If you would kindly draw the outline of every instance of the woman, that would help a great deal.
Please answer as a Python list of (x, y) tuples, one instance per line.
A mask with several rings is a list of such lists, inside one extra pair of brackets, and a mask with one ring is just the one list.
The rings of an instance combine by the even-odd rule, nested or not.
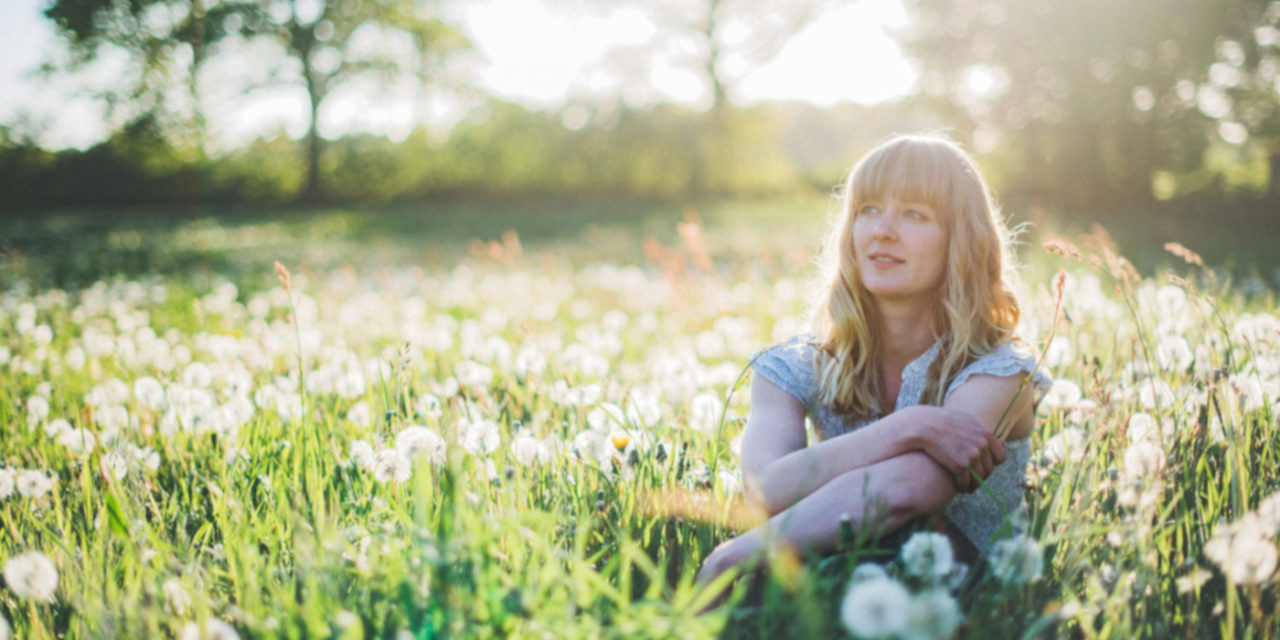
[[(890, 140), (867, 155), (852, 170), (844, 190), (844, 212), (833, 231), (830, 275), (815, 309), (812, 335), (798, 336), (759, 355), (753, 362), (751, 413), (742, 439), (741, 462), (747, 493), (773, 516), (767, 523), (720, 545), (706, 559), (697, 579), (705, 583), (731, 568), (758, 561), (771, 546), (789, 545), (809, 552), (833, 549), (844, 519), (858, 532), (882, 537), (922, 517), (949, 534), (958, 550), (971, 561), (987, 553), (1005, 518), (1021, 504), (1024, 466), (1027, 461), (1036, 397), (1050, 382), (1041, 372), (1028, 382), (1035, 359), (1018, 348), (1014, 332), (1021, 312), (1014, 294), (1008, 232), (972, 159), (954, 143), (937, 137), (907, 136)], [(819, 442), (806, 448), (805, 415), (811, 418)]]

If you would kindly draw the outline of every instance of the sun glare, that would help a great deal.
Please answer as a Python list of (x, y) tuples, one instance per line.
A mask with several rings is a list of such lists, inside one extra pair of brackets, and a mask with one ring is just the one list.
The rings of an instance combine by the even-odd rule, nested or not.
[[(668, 101), (702, 108), (709, 104), (709, 86), (691, 63), (690, 44), (668, 41), (649, 14), (636, 7), (593, 8), (588, 5), (558, 5), (547, 0), (485, 0), (458, 8), (457, 21), (475, 45), (473, 80), (487, 93), (536, 107), (555, 108), (580, 100), (617, 99), (637, 105)], [(917, 76), (889, 34), (907, 23), (899, 0), (869, 0), (832, 8), (794, 35), (772, 60), (749, 62), (734, 60), (725, 77), (733, 86), (729, 97), (741, 105), (771, 100), (797, 100), (828, 106), (842, 102), (875, 103), (906, 95)], [(0, 7), (0, 80), (10, 90), (0, 94), (0, 123), (24, 122), (46, 145), (84, 147), (101, 139), (109, 129), (91, 100), (73, 97), (63, 83), (40, 80), (28, 75), (56, 45), (52, 28), (40, 14), (41, 0), (17, 0)], [(244, 70), (243, 59), (226, 68), (206, 68), (206, 109), (216, 147), (234, 147), (266, 132), (283, 130), (295, 138), (305, 131), (305, 95), (293, 86), (244, 94), (231, 87)], [(465, 113), (466, 103), (426, 98), (419, 92), (401, 88), (378, 91), (361, 84), (323, 104), (319, 124), (326, 137), (353, 131), (367, 131), (401, 139), (420, 122), (445, 129)]]

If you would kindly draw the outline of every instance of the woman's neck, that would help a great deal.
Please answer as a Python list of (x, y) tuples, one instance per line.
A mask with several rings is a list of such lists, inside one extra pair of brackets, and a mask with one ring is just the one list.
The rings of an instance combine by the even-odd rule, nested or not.
[(883, 363), (893, 369), (900, 370), (931, 347), (938, 337), (933, 325), (934, 314), (930, 308), (919, 305), (890, 305), (880, 305), (882, 336), (880, 343), (880, 354)]

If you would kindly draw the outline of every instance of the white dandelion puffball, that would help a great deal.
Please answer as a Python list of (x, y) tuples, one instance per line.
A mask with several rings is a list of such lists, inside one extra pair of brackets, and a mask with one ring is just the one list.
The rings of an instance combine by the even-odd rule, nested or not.
[(99, 466), (100, 470), (105, 477), (118, 482), (122, 480), (127, 476), (128, 466), (126, 459), (119, 453), (113, 451), (102, 456), (99, 461)]
[(851, 583), (855, 583), (872, 580), (889, 580), (890, 578), (884, 567), (879, 564), (867, 562), (858, 565), (853, 571), (851, 579)]
[(474, 420), (463, 418), (456, 423), (459, 442), (465, 452), (471, 455), (487, 455), (493, 453), (498, 447), (501, 440), (499, 427), (497, 423), (491, 420), (479, 419)]
[(1043, 568), (1043, 553), (1039, 545), (1035, 540), (1025, 536), (1018, 536), (996, 542), (992, 549), (991, 560), (991, 571), (1004, 583), (1016, 585), (1034, 582), (1040, 578)]
[(371, 469), (375, 463), (375, 452), (371, 444), (366, 441), (358, 438), (349, 445), (349, 458), (356, 468), (363, 470)]
[(1063, 336), (1057, 336), (1050, 342), (1045, 355), (1045, 364), (1047, 367), (1054, 368), (1062, 367), (1071, 364), (1075, 357), (1075, 352), (1073, 343), (1067, 338)]
[(34, 429), (35, 425), (45, 420), (48, 416), (50, 412), (50, 405), (47, 399), (39, 395), (35, 395), (28, 398), (26, 404), (26, 411), (27, 425), (29, 430)]
[(1070, 380), (1058, 379), (1053, 382), (1050, 388), (1040, 402), (1046, 407), (1069, 408), (1078, 404), (1083, 398), (1083, 394), (1079, 386)]
[(432, 394), (425, 394), (418, 397), (415, 403), (415, 409), (420, 417), (431, 418), (438, 418), (442, 413), (442, 407), (441, 402), (438, 397)]
[(1180, 336), (1164, 336), (1155, 348), (1155, 355), (1158, 366), (1166, 370), (1185, 371), (1193, 364), (1194, 355), (1186, 339)]
[(1059, 433), (1046, 440), (1042, 448), (1042, 453), (1052, 465), (1064, 460), (1075, 462), (1082, 461), (1085, 453), (1085, 433), (1077, 427), (1066, 427)]
[(42, 553), (34, 550), (7, 559), (3, 569), (3, 573), (6, 584), (13, 593), (21, 598), (48, 603), (53, 602), (58, 580), (58, 571), (52, 561)]
[(937, 582), (950, 575), (954, 562), (954, 554), (949, 538), (943, 534), (932, 532), (917, 532), (902, 547), (901, 552), (904, 568), (909, 575), (928, 579), (932, 582)]
[(179, 635), (179, 640), (240, 640), (240, 637), (233, 627), (224, 621), (214, 618), (210, 618), (205, 621), (203, 629), (195, 622), (190, 622), (185, 625)]
[(477, 362), (471, 360), (467, 360), (458, 364), (455, 369), (454, 373), (459, 385), (466, 387), (477, 387), (481, 388), (486, 387), (492, 382), (494, 375), (493, 370)]
[(589, 411), (586, 417), (589, 428), (601, 431), (609, 432), (614, 427), (621, 427), (626, 425), (626, 417), (622, 408), (613, 403), (604, 402)]
[(1131, 445), (1141, 442), (1159, 442), (1161, 438), (1167, 441), (1174, 437), (1173, 423), (1168, 421), (1161, 422), (1148, 413), (1142, 412), (1136, 412), (1129, 417), (1126, 429), (1126, 438)]
[(388, 448), (376, 453), (373, 469), (374, 479), (380, 483), (394, 482), (398, 484), (406, 481), (412, 476), (412, 462), (395, 448)]
[(534, 463), (545, 464), (551, 461), (553, 456), (550, 447), (535, 437), (526, 433), (518, 436), (512, 441), (511, 450), (513, 456), (519, 464), (527, 466)]
[[(1261, 500), (1256, 510), (1259, 519), (1263, 527), (1272, 531), (1280, 531), (1280, 492), (1276, 492)], [(2, 492), (2, 487), (0, 487), (0, 497), (3, 497)]]
[(693, 397), (690, 403), (690, 427), (697, 431), (707, 434), (713, 433), (719, 425), (722, 400), (714, 394), (707, 392), (702, 392)]
[(166, 610), (176, 615), (180, 616), (184, 615), (190, 606), (190, 597), (187, 591), (178, 580), (171, 578), (163, 583), (162, 588)]
[(72, 426), (70, 422), (64, 418), (59, 418), (50, 421), (44, 425), (44, 433), (51, 438), (56, 438), (63, 432), (72, 428)]
[(908, 613), (908, 630), (902, 637), (914, 640), (938, 640), (951, 637), (964, 619), (954, 598), (944, 590), (937, 589), (927, 591), (913, 598)]
[(153, 377), (147, 376), (136, 379), (133, 389), (134, 396), (141, 405), (154, 410), (160, 409), (163, 405), (165, 398), (165, 390), (159, 381)]
[(34, 470), (26, 470), (17, 476), (17, 489), (20, 495), (30, 498), (37, 498), (46, 494), (51, 491), (53, 487), (51, 479), (45, 473)]
[(0, 500), (6, 499), (12, 496), (16, 488), (16, 473), (14, 469), (6, 467), (0, 469)]
[(907, 630), (909, 622), (908, 613), (911, 602), (911, 596), (903, 585), (892, 579), (873, 579), (855, 583), (849, 589), (842, 602), (840, 611), (841, 619), (845, 626), (855, 637), (867, 639), (892, 637), (901, 634)]
[(1157, 444), (1145, 440), (1134, 444), (1127, 449), (1124, 454), (1124, 474), (1131, 479), (1143, 479), (1157, 476), (1165, 466), (1166, 458), (1164, 453)]
[(439, 465), (445, 463), (446, 449), (446, 444), (443, 438), (434, 431), (424, 426), (418, 425), (411, 425), (400, 431), (396, 438), (396, 448), (406, 459), (415, 460), (420, 456), (425, 456), (432, 464)]
[(1204, 548), (1205, 554), (1219, 566), (1226, 577), (1234, 584), (1258, 584), (1269, 580), (1277, 568), (1277, 549), (1272, 540), (1273, 531), (1268, 531), (1261, 519), (1251, 513), (1239, 520), (1217, 530)]
[(364, 401), (359, 401), (348, 410), (346, 417), (348, 421), (361, 428), (368, 428), (372, 422), (372, 413), (369, 404)]

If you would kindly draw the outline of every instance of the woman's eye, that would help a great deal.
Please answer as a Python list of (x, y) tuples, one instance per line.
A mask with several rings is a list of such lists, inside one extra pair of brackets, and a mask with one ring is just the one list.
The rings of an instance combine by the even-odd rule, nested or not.
[(917, 210), (907, 210), (906, 216), (914, 220), (922, 220), (927, 217), (921, 212)]
[(859, 210), (859, 215), (865, 216), (878, 214), (880, 210), (877, 206), (871, 205), (863, 205)]

